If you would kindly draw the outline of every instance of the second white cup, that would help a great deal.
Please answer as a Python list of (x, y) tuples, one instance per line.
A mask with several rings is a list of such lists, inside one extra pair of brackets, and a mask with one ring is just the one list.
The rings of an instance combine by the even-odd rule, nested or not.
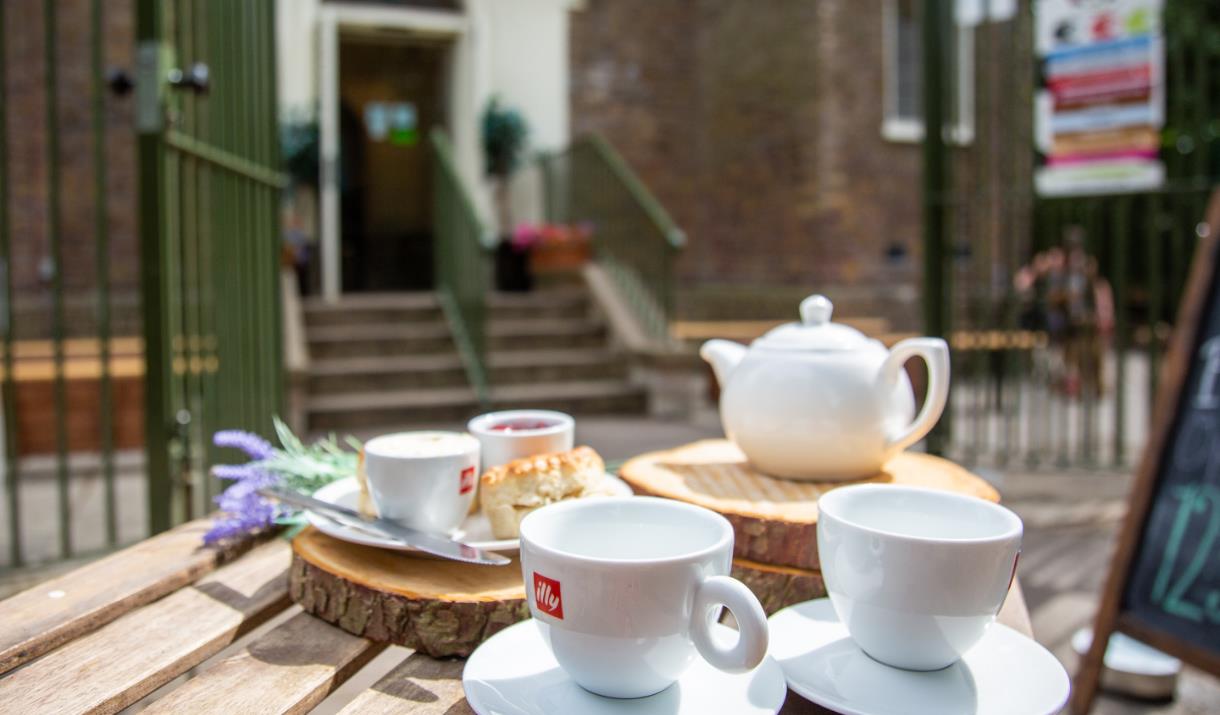
[(882, 484), (863, 484), (832, 489), (818, 499), (817, 545), (823, 578), (833, 607), (856, 644), (874, 659), (895, 667), (921, 671), (942, 669), (955, 662), (982, 637), (1002, 606), (1015, 573), (1023, 532), (1021, 519), (1010, 510), (982, 499), (938, 490)]
[(366, 474), (370, 493), (380, 516), (419, 530), (437, 533), (451, 533), (461, 525), (470, 509), (477, 485), (480, 454), (480, 443), (467, 433), (432, 431), (418, 431), (383, 435), (368, 441), (364, 446)]

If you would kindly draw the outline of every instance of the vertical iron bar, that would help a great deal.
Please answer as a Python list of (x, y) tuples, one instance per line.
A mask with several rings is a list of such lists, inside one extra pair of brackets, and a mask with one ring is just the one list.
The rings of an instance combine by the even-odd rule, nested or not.
[[(168, 529), (172, 523), (173, 477), (170, 472), (168, 391), (170, 374), (170, 362), (165, 339), (164, 279), (161, 269), (164, 251), (162, 232), (162, 192), (164, 148), (160, 130), (144, 128), (137, 139), (139, 176), (139, 229), (141, 252), (141, 285), (145, 363), (145, 428), (149, 531), (154, 534)], [(136, 21), (137, 53), (155, 45), (158, 52), (161, 38), (160, 17), (160, 0), (137, 0)], [(160, 87), (143, 87), (136, 90), (160, 94)]]
[[(950, 246), (948, 194), (951, 188), (951, 175), (943, 135), (946, 68), (945, 40), (951, 31), (950, 4), (945, 0), (925, 0), (922, 4), (922, 60), (924, 141), (923, 146), (924, 331), (928, 335), (948, 339), (950, 334), (950, 282), (946, 273), (946, 247)], [(935, 454), (943, 452), (948, 438), (952, 434), (950, 422), (952, 410), (947, 410), (939, 423), (928, 436), (928, 451)]]
[[(276, 413), (282, 413), (285, 407), (284, 344), (280, 327), (283, 321), (283, 309), (279, 285), (280, 243), (279, 192), (265, 187), (264, 191), (270, 205), (266, 219), (270, 236), (268, 249), (272, 266), (272, 313), (269, 358), (272, 369), (274, 391), (272, 401)], [(270, 141), (266, 161), (268, 166), (274, 167), (278, 170), (281, 166), (281, 154), (279, 138), (278, 99), (278, 73), (275, 30), (276, 24), (276, 3), (266, 3), (263, 40), (260, 44), (264, 49), (267, 84), (264, 90), (268, 109), (266, 118)], [(485, 275), (480, 282), (487, 281)]]
[(105, 528), (107, 544), (113, 548), (118, 540), (115, 488), (111, 369), (110, 281), (109, 270), (110, 262), (105, 141), (106, 137), (104, 76), (103, 27), (104, 18), (101, 0), (92, 0), (91, 9), (92, 100), (94, 185), (98, 339), (100, 368), (99, 377), (99, 416), (102, 468), (104, 487)]
[[(197, 270), (200, 307), (200, 336), (203, 373), (202, 378), (202, 408), (204, 423), (201, 427), (203, 438), (200, 448), (205, 454), (205, 488), (206, 502), (210, 505), (217, 488), (216, 480), (210, 475), (210, 467), (215, 461), (216, 449), (211, 443), (210, 434), (215, 428), (214, 422), (217, 409), (216, 348), (215, 304), (213, 278), (215, 268), (213, 257), (215, 237), (211, 200), (215, 177), (212, 167), (206, 162), (200, 162), (196, 187), (196, 205), (198, 209), (199, 254)], [(210, 0), (192, 0), (191, 23), (196, 51), (214, 72), (215, 64), (209, 37), (209, 15), (205, 12)], [(195, 118), (194, 135), (203, 141), (210, 142), (210, 100), (198, 103)]]
[(1128, 264), (1127, 259), (1127, 249), (1129, 242), (1132, 198), (1123, 196), (1117, 205), (1115, 239), (1113, 258), (1112, 302), (1114, 313), (1113, 334), (1115, 368), (1113, 464), (1120, 468), (1125, 462), (1126, 365), (1128, 344), (1127, 299)]
[(55, 0), (44, 0), (44, 51), (45, 73), (48, 196), (47, 219), (50, 260), (53, 267), (52, 278), (52, 307), (51, 324), (54, 370), (53, 398), (55, 411), (56, 472), (59, 514), (59, 544), (62, 557), (67, 558), (72, 554), (71, 533), (71, 510), (66, 421), (67, 401), (64, 368), (64, 346), (65, 334), (63, 300), (64, 290), (60, 216), (60, 155), (58, 129), (57, 14)]
[(5, 464), (5, 481), (9, 529), (10, 567), (23, 565), (21, 523), (19, 503), (20, 490), (15, 393), (17, 385), (14, 369), (14, 341), (11, 245), (9, 208), (7, 100), (6, 23), (7, 5), (0, 3), (0, 280), (4, 281), (0, 288), (0, 330), (3, 340), (3, 405)]

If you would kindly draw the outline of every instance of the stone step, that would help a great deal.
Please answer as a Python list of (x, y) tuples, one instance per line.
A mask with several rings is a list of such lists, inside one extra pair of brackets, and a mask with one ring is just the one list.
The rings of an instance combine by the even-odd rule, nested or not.
[(487, 328), (489, 349), (493, 351), (507, 350), (531, 350), (551, 348), (597, 347), (605, 345), (606, 335), (605, 326), (597, 320), (582, 319), (503, 319), (489, 321)]
[[(307, 406), (309, 430), (341, 430), (388, 425), (418, 425), (465, 420), (484, 411), (472, 389), (465, 387), (442, 387), (425, 389), (350, 393), (310, 397)], [(543, 382), (498, 387), (492, 392), (492, 409), (534, 408), (555, 409), (575, 414), (642, 413), (647, 409), (646, 391), (619, 380), (599, 380), (549, 383)]]
[[(310, 365), (309, 394), (326, 395), (353, 392), (463, 386), (468, 383), (462, 360), (456, 352), (441, 352), (436, 354), (342, 358), (316, 361)], [(526, 351), (510, 351), (494, 353), (489, 356), (490, 379), (495, 386), (526, 382), (552, 382), (624, 378), (627, 374), (627, 360), (609, 351), (597, 348)]]
[(416, 292), (384, 292), (350, 293), (344, 294), (335, 302), (327, 302), (320, 296), (310, 296), (302, 299), (302, 306), (307, 311), (329, 311), (347, 309), (421, 309), (439, 306), (436, 294), (430, 291), (418, 291)]
[(435, 295), (429, 293), (378, 293), (345, 295), (336, 303), (327, 303), (318, 298), (308, 298), (304, 304), (304, 316), (306, 325), (310, 328), (320, 326), (381, 323), (388, 324), (411, 322), (426, 322), (443, 320), (443, 314)]
[(448, 324), (441, 320), (409, 324), (363, 323), (321, 326), (310, 328), (307, 335), (311, 360), (323, 360), (346, 357), (405, 356), (453, 351), (454, 347)]
[[(328, 303), (316, 298), (305, 299), (304, 316), (307, 327), (319, 326), (382, 323), (426, 322), (443, 319), (443, 312), (439, 301), (434, 293), (375, 293), (346, 295), (337, 302)], [(591, 304), (587, 291), (581, 289), (560, 288), (526, 293), (489, 293), (487, 301), (489, 314), (492, 318), (579, 318), (588, 316)]]
[(489, 315), (494, 319), (565, 318), (581, 318), (590, 316), (591, 302), (587, 290), (558, 288), (521, 293), (490, 293), (488, 299)]

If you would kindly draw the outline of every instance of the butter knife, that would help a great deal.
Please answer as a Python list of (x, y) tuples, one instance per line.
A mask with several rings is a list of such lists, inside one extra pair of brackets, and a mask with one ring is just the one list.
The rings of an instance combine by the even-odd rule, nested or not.
[(495, 553), (485, 551), (438, 534), (433, 534), (404, 526), (396, 522), (367, 515), (351, 509), (327, 502), (282, 487), (268, 486), (257, 490), (261, 495), (293, 506), (315, 512), (346, 523), (353, 523), (360, 528), (392, 540), (403, 543), (424, 552), (440, 557), (474, 564), (503, 566), (512, 563), (510, 559)]

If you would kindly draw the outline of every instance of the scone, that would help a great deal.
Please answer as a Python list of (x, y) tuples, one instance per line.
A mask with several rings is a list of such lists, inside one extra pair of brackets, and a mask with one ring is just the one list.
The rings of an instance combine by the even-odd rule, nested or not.
[(356, 477), (360, 491), (357, 507), (360, 512), (367, 515), (377, 517), (379, 515), (370, 495), (367, 479), (364, 448), (362, 448), (359, 453), (356, 471)]
[(605, 479), (604, 461), (591, 447), (581, 446), (570, 451), (540, 455), (519, 459), (491, 469), (482, 475), (479, 493), (481, 509), (489, 520), (494, 537), (498, 539), (517, 538), (520, 522), (527, 514), (540, 507), (566, 499), (583, 497), (603, 492)]

